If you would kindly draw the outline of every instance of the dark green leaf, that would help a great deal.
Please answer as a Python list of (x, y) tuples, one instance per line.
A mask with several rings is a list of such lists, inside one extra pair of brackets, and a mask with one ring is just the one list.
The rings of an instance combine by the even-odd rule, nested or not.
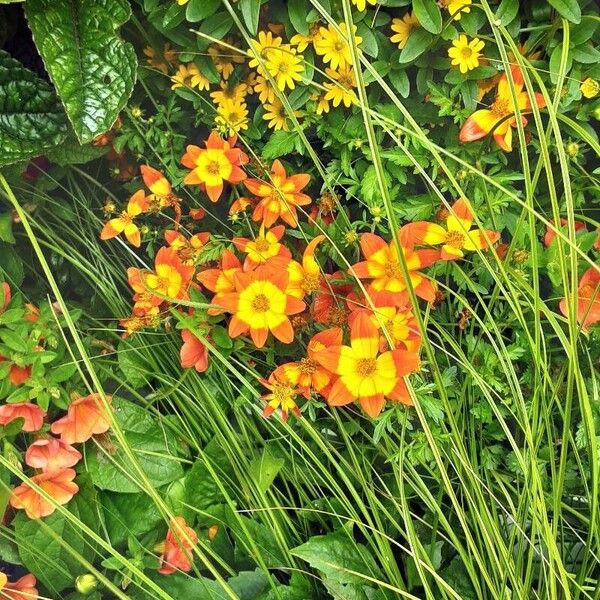
[(137, 61), (134, 49), (130, 44), (123, 42), (114, 31), (129, 19), (131, 10), (127, 0), (104, 0), (100, 2), (85, 0), (28, 0), (25, 5), (25, 12), (38, 49), (80, 142), (85, 144), (111, 127), (132, 93), (136, 71)]
[(412, 6), (415, 14), (419, 22), (424, 29), (434, 34), (439, 34), (442, 30), (442, 18), (440, 10), (436, 0), (413, 0)]
[(596, 65), (600, 63), (600, 51), (596, 48), (590, 45), (582, 45), (574, 48), (570, 51), (570, 56), (576, 61), (585, 64), (596, 64)]
[(294, 30), (303, 35), (307, 35), (309, 32), (309, 28), (307, 20), (307, 16), (310, 10), (310, 2), (307, 0), (288, 0), (287, 5), (289, 18)]
[(0, 241), (6, 242), (11, 244), (15, 244), (15, 239), (12, 230), (12, 223), (13, 225), (12, 215), (9, 213), (0, 213)]
[(253, 480), (262, 493), (265, 493), (271, 485), (284, 464), (284, 459), (275, 457), (265, 448), (262, 453), (262, 455), (253, 461), (250, 466), (250, 473)]
[(366, 54), (374, 58), (377, 58), (379, 51), (377, 40), (370, 27), (368, 27), (364, 22), (360, 22), (357, 27), (357, 35), (363, 38), (360, 47), (364, 52)]
[(117, 350), (117, 357), (119, 368), (125, 377), (128, 384), (136, 388), (146, 385), (151, 374), (151, 369), (141, 354), (138, 348), (141, 342), (134, 337), (130, 340), (122, 340), (119, 344)]
[(563, 17), (572, 23), (579, 24), (581, 21), (581, 9), (579, 5), (579, 0), (548, 0), (548, 3)]
[(215, 13), (220, 5), (220, 0), (189, 0), (186, 10), (186, 19), (191, 22), (198, 22)]
[(399, 60), (400, 63), (407, 63), (413, 61), (425, 52), (434, 38), (433, 35), (422, 28), (417, 28), (410, 35), (405, 46), (400, 53)]
[(261, 0), (239, 0), (238, 5), (242, 14), (243, 20), (251, 35), (255, 36), (258, 30), (259, 17), (260, 17)]
[(228, 583), (238, 596), (240, 600), (256, 600), (269, 586), (269, 580), (263, 571), (257, 569), (253, 571), (242, 571), (228, 580)]
[(502, 0), (496, 12), (496, 19), (500, 20), (502, 25), (506, 25), (513, 21), (513, 19), (517, 16), (519, 9), (519, 4), (518, 0)]
[(273, 133), (263, 148), (262, 156), (268, 160), (274, 159), (290, 153), (293, 151), (298, 135), (291, 132), (278, 131)]
[(15, 162), (42, 154), (48, 149), (56, 146), (64, 140), (68, 132), (68, 122), (63, 109), (52, 87), (0, 49), (0, 165)]

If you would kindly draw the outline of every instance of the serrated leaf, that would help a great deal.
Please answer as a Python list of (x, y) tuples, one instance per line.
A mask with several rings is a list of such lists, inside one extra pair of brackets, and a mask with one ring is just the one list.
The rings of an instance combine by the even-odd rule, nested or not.
[(572, 23), (579, 24), (581, 21), (581, 9), (579, 5), (579, 0), (548, 0), (548, 3), (563, 17)]
[(424, 29), (434, 34), (439, 34), (442, 30), (442, 18), (440, 10), (436, 0), (413, 0), (413, 10), (419, 22)]
[(52, 87), (0, 49), (0, 165), (12, 163), (42, 154), (46, 150), (56, 146), (64, 140), (69, 130), (66, 115)]
[(260, 14), (261, 0), (239, 0), (238, 6), (242, 14), (243, 20), (251, 35), (254, 36), (257, 34)]
[(137, 59), (132, 45), (122, 41), (114, 31), (129, 19), (131, 10), (127, 0), (28, 0), (25, 5), (25, 12), (38, 49), (78, 138), (81, 143), (87, 143), (111, 127), (132, 93), (136, 74)]
[(294, 149), (296, 140), (299, 136), (293, 132), (278, 131), (273, 133), (263, 148), (262, 155), (265, 159), (270, 160), (291, 153)]

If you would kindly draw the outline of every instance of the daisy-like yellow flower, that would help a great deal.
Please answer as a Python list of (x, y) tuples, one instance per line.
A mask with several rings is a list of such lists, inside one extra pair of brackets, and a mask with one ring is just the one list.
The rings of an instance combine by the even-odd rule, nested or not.
[(285, 45), (280, 48), (268, 51), (265, 66), (270, 76), (275, 80), (277, 87), (280, 91), (284, 91), (288, 86), (291, 90), (295, 88), (295, 81), (302, 81), (301, 73), (305, 70), (302, 63), (303, 59), (302, 55), (297, 55), (295, 48)]
[(329, 100), (326, 99), (325, 94), (317, 94), (312, 95), (310, 99), (316, 103), (315, 111), (318, 116), (324, 113), (328, 113), (330, 109)]
[(472, 0), (441, 0), (441, 5), (447, 9), (451, 17), (455, 20), (460, 20), (463, 14), (469, 13), (471, 10), (470, 5), (472, 4)]
[(319, 35), (319, 26), (317, 23), (313, 23), (310, 28), (308, 35), (303, 35), (299, 33), (295, 34), (290, 40), (290, 44), (297, 47), (296, 48), (298, 52), (303, 52), (309, 45), (313, 43), (315, 38)]
[(181, 6), (185, 5), (190, 0), (176, 0), (176, 3)]
[(361, 12), (366, 10), (366, 5), (367, 3), (371, 5), (376, 5), (377, 1), (378, 0), (351, 0), (352, 4), (356, 6), (359, 12), (360, 11)]
[(272, 104), (265, 104), (265, 113), (262, 118), (267, 121), (267, 127), (275, 130), (275, 131), (279, 130), (288, 131), (287, 119), (284, 106), (277, 98)]
[(156, 69), (166, 75), (168, 72), (169, 66), (175, 64), (177, 60), (177, 53), (167, 42), (163, 48), (162, 53), (157, 52), (153, 47), (148, 46), (143, 49), (143, 52), (146, 57), (146, 61), (149, 66)]
[(267, 55), (269, 51), (280, 47), (282, 43), (282, 38), (274, 36), (270, 31), (259, 31), (257, 39), (251, 41), (251, 46), (248, 50), (248, 55), (250, 58), (249, 66), (256, 69), (259, 74), (264, 74), (261, 63), (267, 60)]
[(180, 64), (176, 73), (176, 74), (171, 77), (173, 84), (170, 89), (176, 89), (180, 87), (184, 87), (192, 89), (197, 87), (200, 91), (209, 89), (210, 83), (208, 79), (201, 73), (196, 65), (192, 63), (187, 64)]
[(405, 46), (413, 30), (420, 26), (418, 19), (414, 13), (407, 13), (401, 18), (393, 18), (391, 28), (395, 34), (391, 36), (390, 41), (397, 44), (399, 49), (403, 49)]
[(259, 101), (264, 104), (269, 103), (273, 103), (275, 99), (275, 92), (273, 88), (267, 79), (261, 75), (258, 75), (256, 79), (256, 83), (254, 87), (254, 92), (259, 95)]
[(249, 90), (249, 88), (247, 84), (243, 82), (234, 83), (228, 83), (225, 81), (220, 81), (220, 89), (211, 93), (210, 96), (215, 104), (219, 105), (228, 100), (239, 103), (243, 102)]
[(217, 115), (215, 118), (215, 122), (220, 132), (229, 136), (234, 135), (240, 131), (248, 129), (248, 112), (246, 102), (235, 102), (231, 100), (227, 100), (217, 107)]
[(585, 98), (590, 99), (596, 97), (600, 92), (600, 83), (593, 79), (588, 77), (582, 82), (580, 86), (580, 90), (582, 94)]
[[(208, 52), (214, 64), (217, 71), (226, 82), (234, 70), (236, 64), (240, 64), (244, 62), (244, 57), (225, 47), (217, 44), (213, 44), (208, 48)], [(225, 40), (225, 42), (229, 44), (232, 40)]]
[(459, 67), (461, 73), (465, 74), (479, 66), (479, 59), (481, 55), (481, 51), (485, 45), (484, 41), (480, 40), (479, 38), (475, 38), (469, 42), (466, 35), (461, 34), (458, 39), (454, 40), (451, 47), (448, 50), (448, 56), (452, 59), (451, 64)]
[(324, 96), (324, 101), (331, 101), (334, 107), (338, 107), (343, 102), (344, 106), (348, 107), (357, 102), (357, 97), (353, 89), (356, 87), (356, 82), (353, 68), (349, 65), (336, 71), (326, 67), (326, 72), (327, 76), (336, 81), (324, 83), (324, 86), (327, 90)]
[[(352, 56), (350, 48), (346, 41), (349, 37), (345, 23), (341, 23), (338, 27), (341, 32), (341, 36), (331, 23), (327, 28), (320, 27), (318, 36), (314, 40), (313, 44), (316, 53), (321, 56), (324, 63), (329, 63), (332, 69), (342, 68), (348, 65), (352, 65)], [(355, 35), (357, 29), (356, 25), (353, 25), (353, 31), (355, 44), (358, 45), (362, 42), (362, 37)]]

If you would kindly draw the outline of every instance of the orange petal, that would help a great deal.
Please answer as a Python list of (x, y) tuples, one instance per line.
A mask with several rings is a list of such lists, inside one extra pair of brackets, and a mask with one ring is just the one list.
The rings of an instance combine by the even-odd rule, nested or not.
[(337, 379), (331, 388), (327, 397), (327, 401), (330, 406), (342, 406), (353, 402), (356, 398), (346, 387), (341, 379)]
[(383, 394), (380, 394), (372, 396), (360, 397), (359, 399), (361, 406), (366, 414), (370, 417), (373, 418), (377, 417), (381, 412), (385, 404), (385, 399)]

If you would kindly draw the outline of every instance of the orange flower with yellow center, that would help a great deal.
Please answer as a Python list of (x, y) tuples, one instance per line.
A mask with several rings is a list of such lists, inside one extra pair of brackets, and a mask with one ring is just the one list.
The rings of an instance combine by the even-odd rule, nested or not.
[(342, 406), (358, 400), (366, 414), (373, 418), (379, 415), (384, 406), (386, 399), (411, 405), (412, 402), (403, 377), (419, 368), (419, 359), (416, 353), (398, 349), (379, 354), (379, 333), (366, 311), (360, 311), (351, 325), (351, 339), (350, 346), (342, 345), (331, 346), (315, 355), (316, 360), (326, 369), (338, 376), (326, 397), (330, 406)]
[(141, 246), (141, 233), (139, 228), (134, 221), (135, 217), (149, 210), (149, 202), (143, 190), (138, 190), (129, 200), (126, 210), (121, 213), (118, 217), (111, 219), (104, 225), (100, 235), (100, 240), (107, 240), (115, 237), (123, 232), (129, 243), (136, 247)]
[(237, 237), (232, 240), (237, 249), (247, 254), (244, 264), (244, 270), (247, 271), (252, 269), (260, 264), (262, 264), (275, 257), (279, 257), (291, 259), (291, 253), (280, 241), (285, 231), (285, 227), (280, 225), (266, 231), (263, 223), (260, 228), (258, 236), (253, 240), (245, 238)]
[(302, 260), (301, 264), (296, 261), (289, 261), (287, 266), (289, 277), (288, 292), (292, 295), (299, 298), (303, 298), (305, 294), (310, 294), (318, 291), (323, 281), (323, 276), (321, 268), (314, 255), (318, 244), (325, 239), (325, 235), (318, 235), (307, 246), (303, 254)]
[[(371, 285), (375, 291), (383, 291), (399, 293), (407, 290), (407, 284), (404, 278), (396, 245), (393, 241), (389, 244), (375, 234), (366, 233), (361, 236), (360, 244), (362, 252), (366, 260), (351, 266), (351, 274), (361, 279), (372, 279)], [(401, 247), (409, 274), (411, 284), (417, 296), (429, 301), (435, 299), (435, 288), (432, 282), (424, 277), (419, 270), (432, 264), (440, 259), (440, 252), (436, 250), (419, 250), (415, 251), (409, 248)]]
[[(490, 108), (478, 110), (468, 117), (461, 129), (459, 136), (460, 142), (469, 142), (478, 140), (493, 132), (494, 141), (505, 151), (509, 153), (512, 149), (512, 129), (517, 127), (515, 114), (517, 105), (521, 113), (530, 112), (531, 104), (527, 91), (523, 91), (524, 83), (522, 73), (518, 67), (512, 66), (511, 71), (515, 87), (516, 105), (513, 101), (507, 76), (503, 74), (498, 82), (497, 95)], [(545, 107), (545, 102), (541, 94), (535, 92), (535, 99), (537, 106), (541, 108)], [(527, 125), (527, 119), (521, 115), (523, 126)]]
[(151, 192), (151, 195), (147, 198), (148, 202), (148, 209), (157, 212), (165, 208), (173, 208), (175, 213), (175, 222), (178, 227), (181, 216), (180, 200), (173, 191), (170, 183), (160, 171), (147, 165), (142, 165), (140, 169), (144, 183)]
[(234, 277), (235, 273), (242, 270), (242, 265), (239, 259), (229, 250), (224, 250), (222, 255), (220, 268), (212, 269), (207, 269), (197, 274), (197, 279), (209, 290), (214, 293), (213, 302), (217, 307), (212, 307), (207, 310), (209, 315), (214, 315), (221, 314), (224, 310), (218, 307), (219, 302), (223, 294), (235, 292), (235, 284)]
[(294, 413), (296, 417), (302, 417), (301, 412), (295, 401), (298, 391), (293, 383), (286, 379), (283, 373), (277, 370), (270, 375), (268, 380), (262, 379), (259, 381), (271, 392), (260, 397), (267, 403), (262, 413), (264, 417), (270, 417), (275, 411), (279, 409), (281, 413), (282, 421), (287, 421), (290, 411)]
[(246, 175), (240, 167), (248, 162), (248, 156), (238, 148), (234, 148), (236, 138), (231, 138), (226, 141), (212, 131), (205, 143), (206, 149), (193, 145), (187, 145), (186, 151), (181, 160), (182, 164), (192, 171), (184, 178), (184, 183), (188, 185), (199, 185), (203, 187), (212, 202), (217, 202), (223, 192), (224, 182), (236, 184), (246, 180)]
[(403, 227), (402, 231), (409, 245), (425, 244), (430, 245), (442, 245), (440, 256), (441, 260), (454, 260), (464, 257), (464, 251), (483, 250), (500, 239), (499, 232), (488, 230), (471, 229), (473, 222), (473, 214), (464, 199), (458, 199), (452, 206), (446, 218), (446, 227), (433, 223), (422, 221), (411, 223)]
[(346, 305), (346, 297), (352, 290), (353, 286), (345, 282), (339, 282), (343, 277), (342, 272), (336, 272), (332, 274), (325, 274), (322, 279), (319, 287), (315, 294), (314, 300), (311, 309), (312, 316), (317, 323), (340, 326), (342, 326), (346, 324), (349, 311)]
[(312, 199), (307, 195), (300, 192), (309, 182), (311, 177), (307, 174), (297, 174), (288, 177), (282, 164), (279, 160), (275, 160), (272, 166), (269, 182), (256, 179), (247, 179), (244, 183), (250, 193), (258, 197), (259, 201), (254, 210), (252, 217), (254, 221), (262, 221), (265, 227), (270, 227), (280, 218), (293, 228), (298, 226), (297, 206), (309, 205)]
[(188, 239), (180, 232), (173, 230), (167, 230), (164, 235), (166, 243), (177, 252), (177, 255), (185, 266), (194, 265), (199, 257), (202, 250), (209, 240), (210, 234), (207, 232), (201, 232), (193, 235)]
[(249, 272), (235, 272), (234, 277), (236, 292), (222, 294), (217, 303), (227, 311), (233, 313), (229, 326), (229, 335), (233, 338), (249, 331), (252, 339), (257, 349), (263, 347), (270, 331), (279, 340), (284, 343), (291, 343), (294, 338), (294, 331), (288, 316), (302, 312), (305, 308), (305, 303), (287, 293), (288, 276), (286, 272), (267, 265), (262, 265)]

